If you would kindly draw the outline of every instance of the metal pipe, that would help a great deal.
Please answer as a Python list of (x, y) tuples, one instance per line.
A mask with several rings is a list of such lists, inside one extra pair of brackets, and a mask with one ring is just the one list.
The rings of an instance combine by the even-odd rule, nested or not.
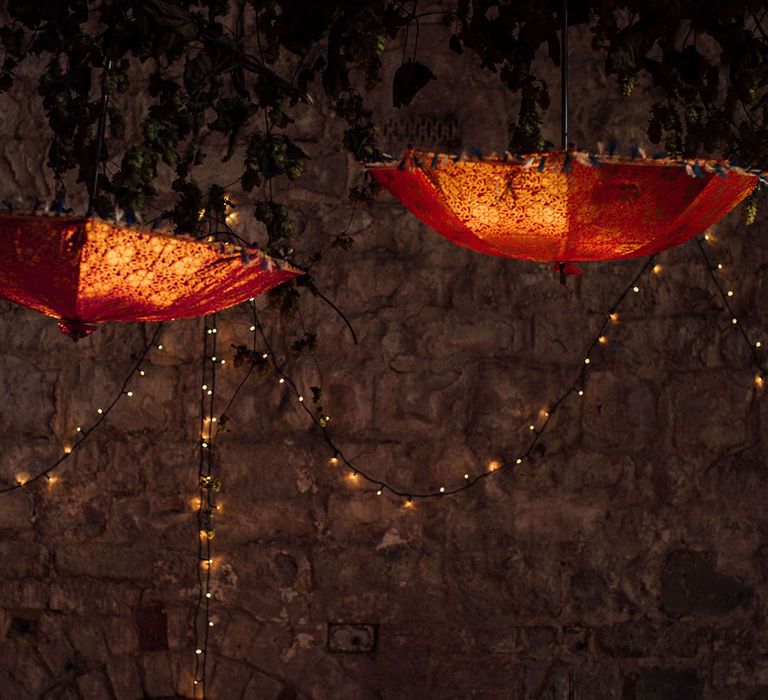
[(112, 62), (110, 59), (105, 66), (105, 75), (102, 79), (102, 89), (101, 106), (97, 130), (94, 171), (92, 188), (90, 193), (87, 216), (93, 215), (93, 207), (97, 193), (101, 152), (103, 147), (105, 131), (108, 101), (108, 94), (105, 85), (106, 72), (110, 70), (112, 66)]
[(563, 150), (567, 150), (568, 146), (568, 0), (563, 0), (561, 14), (561, 146)]

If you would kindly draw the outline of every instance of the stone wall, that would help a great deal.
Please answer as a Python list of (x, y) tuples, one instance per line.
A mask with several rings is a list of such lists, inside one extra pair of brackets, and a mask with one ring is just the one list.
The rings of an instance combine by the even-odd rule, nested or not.
[[(209, 689), (211, 699), (284, 700), (755, 700), (768, 697), (766, 454), (767, 401), (755, 386), (749, 352), (726, 313), (693, 242), (659, 256), (660, 272), (643, 278), (595, 354), (583, 397), (572, 396), (557, 413), (534, 458), (493, 476), (465, 493), (405, 507), (402, 499), (380, 496), (328, 460), (332, 456), (291, 392), (271, 374), (251, 377), (229, 413), (216, 464), (223, 485), (216, 533)], [(318, 299), (306, 294), (298, 317), (287, 320), (258, 300), (265, 328), (302, 391), (321, 385), (336, 439), (361, 468), (403, 490), (449, 485), (525, 450), (530, 424), (580, 368), (584, 351), (616, 297), (643, 261), (584, 265), (587, 274), (563, 286), (541, 265), (485, 257), (458, 248), (424, 227), (387, 195), (352, 220), (353, 249), (326, 254), (316, 283), (348, 316), (360, 340), (356, 346), (337, 315)], [(163, 351), (152, 352), (135, 389), (61, 471), (59, 479), (0, 497), (0, 698), (191, 698), (194, 651), (191, 626), (197, 592), (196, 488), (201, 321), (178, 321), (162, 330)], [(4, 302), (1, 311), (0, 413), (3, 484), (48, 464), (116, 390), (152, 330), (138, 325), (111, 325), (75, 345), (58, 334), (54, 322)], [(503, 148), (514, 107), (491, 76), (477, 76), (460, 57), (429, 54), (438, 29), (424, 27), (425, 59), (439, 77), (403, 113), (389, 109), (387, 88), (376, 98), (392, 144), (444, 122), (454, 148)], [(351, 210), (344, 196), (361, 169), (335, 146), (335, 119), (321, 106), (296, 125), (313, 160), (306, 177), (282, 193), (291, 200), (305, 253), (322, 246), (347, 225)], [(621, 100), (579, 38), (574, 37), (573, 138), (586, 149), (603, 137), (644, 145), (645, 97)], [(744, 327), (767, 342), (765, 219), (746, 229), (736, 212), (717, 228), (706, 249), (726, 267), (720, 274)], [(46, 197), (50, 192), (41, 149), (42, 121), (29, 77), (3, 102), (0, 171), (3, 190)], [(219, 373), (218, 395), (226, 401), (246, 369), (233, 367), (231, 344), (250, 343), (248, 309), (233, 309), (218, 318), (219, 343), (229, 363)], [(318, 349), (294, 359), (288, 346), (303, 333), (302, 323), (318, 332)], [(247, 199), (240, 198), (238, 227), (252, 228)], [(552, 108), (548, 133), (556, 141), (558, 109)], [(389, 76), (400, 57), (395, 46), (387, 55)], [(218, 169), (200, 177), (225, 179)]]

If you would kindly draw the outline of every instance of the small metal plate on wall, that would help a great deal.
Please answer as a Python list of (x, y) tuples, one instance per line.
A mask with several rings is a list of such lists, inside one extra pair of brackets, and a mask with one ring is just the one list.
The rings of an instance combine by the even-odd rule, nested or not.
[(376, 652), (378, 641), (378, 625), (366, 623), (328, 623), (327, 647), (329, 652), (338, 653), (367, 653), (372, 654)]
[(424, 114), (390, 118), (381, 125), (382, 135), (382, 141), (388, 149), (403, 149), (409, 144), (431, 150), (455, 151), (461, 147), (462, 139), (460, 125), (456, 116), (452, 114)]

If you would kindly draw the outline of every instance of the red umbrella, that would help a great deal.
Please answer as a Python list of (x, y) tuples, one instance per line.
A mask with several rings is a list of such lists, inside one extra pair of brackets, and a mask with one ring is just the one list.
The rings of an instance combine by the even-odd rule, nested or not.
[(719, 220), (752, 192), (762, 175), (712, 160), (696, 161), (595, 156), (575, 151), (562, 151), (517, 157), (465, 158), (421, 151), (410, 151), (402, 161), (369, 165), (372, 175), (422, 221), (449, 240), (476, 251), (491, 255), (554, 263), (562, 270), (572, 261), (626, 259), (659, 252), (689, 240)]
[(63, 333), (78, 338), (93, 332), (99, 322), (122, 321), (154, 321), (202, 316), (232, 306), (266, 291), (302, 273), (284, 262), (278, 262), (254, 248), (224, 243), (211, 243), (128, 227), (92, 218), (2, 215), (0, 219), (0, 241), (3, 251), (0, 261), (0, 296), (58, 319)]

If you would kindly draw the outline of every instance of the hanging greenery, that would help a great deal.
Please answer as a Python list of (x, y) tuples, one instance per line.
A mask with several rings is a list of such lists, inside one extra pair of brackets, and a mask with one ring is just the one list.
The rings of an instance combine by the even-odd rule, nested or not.
[[(8, 0), (0, 38), (4, 53), (0, 70), (0, 90), (12, 89), (15, 69), (31, 56), (43, 60), (45, 67), (37, 82), (52, 136), (47, 160), (59, 183), (69, 170), (88, 183), (94, 170), (101, 85), (111, 99), (106, 132), (112, 145), (123, 138), (125, 126), (118, 96), (144, 92), (150, 97), (138, 140), (129, 140), (119, 160), (105, 149), (100, 157), (113, 165), (99, 181), (95, 211), (108, 215), (115, 207), (142, 212), (157, 194), (155, 183), (161, 163), (174, 169), (176, 204), (164, 214), (185, 232), (200, 226), (200, 211), (224, 212), (227, 182), (202, 189), (194, 176), (210, 157), (203, 147), (205, 133), (220, 132), (229, 144), (223, 160), (241, 162), (240, 188), (263, 193), (255, 214), (267, 234), (262, 244), (269, 254), (291, 257), (294, 233), (288, 208), (272, 199), (270, 183), (274, 178), (300, 179), (308, 155), (294, 140), (292, 125), (299, 110), (325, 99), (345, 122), (342, 145), (361, 162), (378, 159), (376, 116), (366, 105), (366, 93), (383, 80), (392, 81), (394, 105), (409, 105), (435, 76), (429, 66), (432, 56), (414, 51), (393, 75), (382, 75), (381, 52), (390, 41), (413, 44), (420, 20), (442, 18), (446, 50), (468, 54), (479, 70), (496, 72), (505, 88), (522, 95), (520, 112), (514, 126), (509, 150), (524, 153), (548, 147), (542, 136), (542, 116), (551, 103), (547, 83), (535, 74), (534, 56), (545, 46), (554, 64), (560, 65), (560, 0), (455, 0), (436, 3), (385, 0), (118, 0), (51, 2)], [(762, 25), (767, 11), (763, 0), (731, 0), (724, 2), (605, 0), (570, 0), (570, 24), (588, 26), (593, 48), (628, 99), (640, 74), (649, 74), (659, 97), (648, 116), (648, 137), (671, 155), (725, 155), (744, 167), (768, 165), (768, 35)], [(371, 197), (371, 183), (353, 188), (351, 199), (365, 204)]]

